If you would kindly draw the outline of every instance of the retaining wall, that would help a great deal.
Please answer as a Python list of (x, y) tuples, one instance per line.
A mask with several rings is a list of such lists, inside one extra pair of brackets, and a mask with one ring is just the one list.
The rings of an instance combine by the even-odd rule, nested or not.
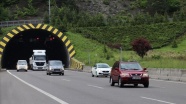
[(152, 78), (166, 80), (178, 81), (182, 81), (186, 82), (186, 69), (170, 69), (164, 68), (166, 69), (154, 68), (151, 68), (147, 69), (149, 73), (151, 79)]

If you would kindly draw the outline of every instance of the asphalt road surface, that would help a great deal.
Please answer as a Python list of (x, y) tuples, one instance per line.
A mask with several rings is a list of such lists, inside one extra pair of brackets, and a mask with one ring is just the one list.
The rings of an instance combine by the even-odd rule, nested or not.
[(29, 70), (28, 72), (16, 72), (16, 70), (11, 70), (7, 71), (0, 72), (0, 104), (186, 104), (186, 83), (182, 82), (165, 81), (161, 80), (155, 80), (151, 79), (149, 88), (144, 88), (142, 84), (137, 87), (133, 87), (133, 85), (126, 85), (122, 88), (119, 88), (117, 84), (114, 86), (110, 86), (108, 77), (91, 77), (90, 73), (83, 72), (71, 71), (66, 70), (64, 76), (54, 75), (50, 75), (52, 76), (46, 75), (46, 71), (33, 71)]

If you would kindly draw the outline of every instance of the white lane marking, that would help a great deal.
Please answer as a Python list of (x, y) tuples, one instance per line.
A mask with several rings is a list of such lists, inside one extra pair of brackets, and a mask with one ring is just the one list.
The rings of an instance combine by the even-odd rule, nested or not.
[(149, 79), (152, 80), (157, 81), (161, 81), (173, 83), (182, 84), (186, 84), (185, 82), (179, 82), (173, 81), (169, 81), (157, 79)]
[(101, 89), (103, 89), (105, 88), (93, 85), (88, 85), (88, 86)]
[(67, 79), (62, 79), (62, 80), (70, 82), (68, 81), (72, 81)]
[(40, 92), (41, 93), (42, 93), (47, 96), (60, 103), (61, 104), (68, 104), (68, 103), (60, 99), (49, 93), (44, 91), (45, 90), (40, 89), (33, 85), (25, 81), (13, 74), (8, 70), (7, 71), (8, 73), (16, 78), (25, 84)]
[(143, 97), (140, 98), (151, 100), (164, 103), (169, 104), (175, 104), (177, 103), (173, 103), (161, 100), (150, 98), (141, 96)]
[(167, 87), (163, 87), (155, 86), (150, 86), (152, 87), (165, 89)]

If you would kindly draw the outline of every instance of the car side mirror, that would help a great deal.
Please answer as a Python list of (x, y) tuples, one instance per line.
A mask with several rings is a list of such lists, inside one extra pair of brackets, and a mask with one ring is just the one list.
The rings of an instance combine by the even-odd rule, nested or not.
[(148, 72), (147, 69), (148, 68), (143, 68), (144, 71)]

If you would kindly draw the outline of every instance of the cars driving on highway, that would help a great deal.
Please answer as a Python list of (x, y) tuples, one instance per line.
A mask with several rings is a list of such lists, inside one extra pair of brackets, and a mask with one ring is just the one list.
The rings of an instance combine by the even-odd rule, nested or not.
[(48, 67), (46, 73), (48, 75), (55, 74), (64, 75), (64, 68), (62, 62), (63, 61), (57, 60), (49, 60), (48, 63)]
[(111, 71), (110, 80), (110, 85), (113, 86), (116, 84), (114, 83), (118, 83), (119, 87), (123, 87), (125, 83), (126, 84), (133, 84), (136, 88), (138, 85), (139, 84), (143, 84), (145, 88), (149, 87), (149, 76), (147, 70), (146, 72), (146, 68), (142, 68), (140, 64), (137, 62), (130, 62), (116, 61), (113, 66)]
[(106, 63), (97, 63), (92, 67), (91, 71), (92, 75), (92, 77), (97, 76), (95, 77), (104, 76), (106, 77), (110, 75), (111, 67)]
[(27, 71), (28, 69), (28, 64), (26, 60), (18, 60), (17, 62), (16, 69), (17, 67), (17, 72), (19, 72), (21, 70)]

